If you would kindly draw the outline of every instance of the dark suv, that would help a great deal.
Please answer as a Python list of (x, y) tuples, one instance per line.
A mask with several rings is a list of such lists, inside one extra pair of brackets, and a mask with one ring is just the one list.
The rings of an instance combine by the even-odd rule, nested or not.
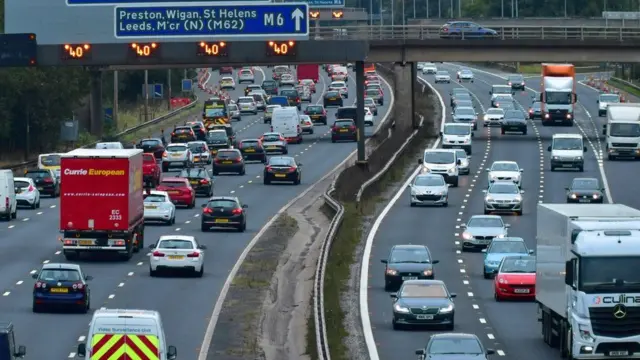
[(214, 187), (214, 181), (205, 168), (184, 168), (179, 175), (179, 177), (186, 178), (188, 179), (192, 188), (196, 191), (196, 196), (200, 195), (209, 196), (209, 197), (213, 195)]
[(340, 119), (335, 121), (331, 129), (331, 141), (334, 143), (338, 141), (344, 140), (357, 141), (357, 131), (356, 126), (354, 121), (350, 119)]
[(501, 124), (501, 134), (505, 134), (507, 132), (519, 132), (523, 135), (527, 135), (527, 122), (525, 113), (520, 110), (506, 110), (503, 120)]
[(269, 95), (277, 95), (278, 93), (278, 85), (276, 81), (274, 80), (264, 80), (262, 84), (262, 89)]
[(356, 116), (357, 111), (355, 106), (349, 106), (345, 107), (339, 107), (336, 113), (336, 119), (350, 119), (354, 121), (355, 123), (357, 116), (357, 114)]
[(60, 195), (60, 186), (57, 180), (50, 170), (40, 169), (35, 169), (31, 170), (27, 170), (25, 173), (25, 177), (31, 178), (33, 180), (41, 194), (46, 194), (54, 198)]
[(203, 209), (201, 216), (201, 231), (205, 232), (210, 230), (212, 227), (229, 228), (236, 228), (239, 232), (244, 232), (246, 228), (246, 215), (245, 210), (247, 206), (240, 203), (239, 199), (235, 197), (221, 196), (216, 196), (209, 199), (208, 203), (202, 205)]

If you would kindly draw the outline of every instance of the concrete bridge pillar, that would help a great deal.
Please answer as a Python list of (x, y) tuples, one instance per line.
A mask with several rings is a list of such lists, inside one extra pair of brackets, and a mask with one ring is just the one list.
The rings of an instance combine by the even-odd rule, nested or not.
[(90, 70), (89, 75), (90, 73), (90, 133), (96, 137), (101, 138), (103, 134), (103, 117), (102, 90), (102, 72), (98, 70)]
[(404, 65), (400, 63), (394, 63), (393, 67), (395, 84), (394, 90), (395, 100), (395, 108), (394, 112), (395, 116), (395, 125), (398, 130), (405, 130), (413, 127), (413, 118), (414, 114), (413, 105), (413, 82), (416, 78), (412, 76), (412, 69), (415, 65), (412, 63), (407, 63)]

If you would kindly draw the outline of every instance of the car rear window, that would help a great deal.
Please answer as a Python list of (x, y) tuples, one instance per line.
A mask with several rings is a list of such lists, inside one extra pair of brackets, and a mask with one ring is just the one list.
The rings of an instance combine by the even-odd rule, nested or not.
[(369, 89), (365, 91), (365, 96), (379, 96), (379, 91), (376, 89)]
[(166, 197), (163, 195), (153, 194), (149, 194), (151, 195), (146, 195), (144, 198), (144, 202), (159, 203), (166, 202)]
[(294, 164), (293, 163), (292, 159), (286, 158), (273, 158), (273, 157), (269, 159), (269, 165), (276, 166), (291, 166)]
[(240, 153), (237, 151), (219, 151), (217, 155), (218, 158), (221, 158), (232, 159), (241, 157)]
[(333, 124), (337, 127), (342, 127), (340, 128), (355, 126), (355, 124), (353, 121), (341, 120), (342, 121), (337, 121)]
[(160, 140), (151, 139), (149, 140), (142, 140), (140, 144), (142, 146), (157, 146), (161, 144)]
[(51, 177), (51, 174), (47, 171), (28, 171), (25, 176), (33, 179), (42, 178)]
[(178, 128), (173, 132), (178, 133), (191, 133), (192, 131), (192, 129), (190, 128)]
[(339, 108), (336, 115), (337, 118), (351, 119), (354, 120), (356, 119), (356, 109), (357, 108), (354, 107), (350, 108)]
[(207, 203), (207, 207), (212, 208), (221, 208), (219, 207), (226, 208), (234, 208), (238, 207), (238, 205), (235, 201), (231, 200), (222, 199), (218, 200), (214, 200), (210, 201)]
[(340, 95), (338, 91), (330, 91), (326, 93), (326, 96), (329, 97), (339, 97)]
[(269, 135), (265, 135), (263, 138), (263, 141), (270, 142), (281, 141), (280, 136), (278, 135), (273, 134)]
[(166, 249), (194, 249), (193, 243), (190, 241), (178, 239), (171, 239), (169, 240), (161, 240), (158, 245), (159, 248)]
[(26, 181), (15, 181), (14, 183), (15, 187), (22, 189), (23, 188), (28, 188), (30, 185), (30, 183)]
[(298, 96), (298, 91), (294, 89), (290, 89), (292, 90), (283, 90), (281, 91), (281, 95), (286, 96)]
[(153, 155), (149, 154), (143, 154), (143, 161), (146, 163), (155, 163), (155, 157)]
[(254, 102), (254, 98), (240, 98), (238, 101), (238, 103), (250, 103)]
[(312, 113), (322, 113), (323, 108), (320, 106), (308, 106), (306, 109), (307, 112)]
[(173, 145), (175, 146), (169, 146), (165, 149), (169, 152), (182, 152), (186, 150), (188, 148), (185, 146), (177, 146)]
[(259, 142), (254, 140), (245, 140), (247, 141), (242, 141), (241, 144), (242, 147), (257, 147), (259, 144)]
[(265, 87), (274, 87), (276, 86), (276, 82), (272, 80), (267, 80), (269, 81), (264, 81), (262, 84), (263, 89)]
[(179, 181), (181, 182), (175, 181), (162, 181), (160, 185), (160, 186), (172, 188), (178, 188), (185, 187), (186, 185), (184, 181)]
[(45, 269), (40, 273), (39, 280), (44, 281), (80, 281), (81, 279), (80, 275), (78, 271), (73, 269)]

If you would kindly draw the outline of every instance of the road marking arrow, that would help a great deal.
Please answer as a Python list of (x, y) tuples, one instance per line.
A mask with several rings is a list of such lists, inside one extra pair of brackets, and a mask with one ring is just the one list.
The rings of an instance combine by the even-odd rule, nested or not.
[(305, 18), (304, 12), (303, 12), (298, 8), (297, 8), (293, 11), (292, 15), (292, 19), (296, 20), (295, 21), (295, 31), (298, 32), (300, 31), (301, 25), (301, 20)]

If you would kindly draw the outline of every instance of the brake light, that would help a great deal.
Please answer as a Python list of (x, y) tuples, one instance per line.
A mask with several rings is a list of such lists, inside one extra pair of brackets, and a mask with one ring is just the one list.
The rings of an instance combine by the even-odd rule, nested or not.
[(235, 163), (240, 163), (242, 159), (240, 158), (236, 158), (231, 160)]
[(444, 32), (448, 32), (449, 29), (447, 27), (443, 27), (445, 28), (442, 28), (443, 33)]
[(168, 157), (168, 155), (166, 151), (164, 151), (162, 157), (164, 158)]
[(290, 167), (288, 170), (289, 173), (295, 172), (296, 171), (296, 167)]
[(172, 131), (171, 136), (175, 136), (175, 132), (173, 132)]
[(232, 214), (237, 215), (239, 215), (243, 213), (243, 210), (241, 208), (237, 208), (232, 210)]
[(200, 254), (199, 252), (194, 252), (192, 253), (187, 255), (188, 258), (197, 258), (201, 255)]
[(209, 184), (209, 181), (205, 179), (201, 179), (203, 180), (200, 180), (200, 184), (205, 185)]
[(356, 126), (351, 126), (348, 128), (352, 131), (356, 131)]
[(272, 171), (272, 167), (270, 166), (266, 166), (266, 168), (265, 168), (267, 172), (271, 172)]
[(331, 129), (333, 131), (337, 131), (338, 129), (338, 127), (336, 126), (332, 126)]
[(203, 213), (208, 214), (212, 214), (213, 212), (214, 211), (210, 208), (206, 207), (203, 209)]
[(325, 110), (324, 109), (322, 114), (326, 116), (326, 114), (327, 114)]
[(9, 209), (9, 199), (7, 196), (5, 199), (5, 210), (6, 208), (8, 212)]
[(153, 257), (165, 257), (165, 254), (158, 251), (154, 251), (152, 254)]
[(37, 281), (34, 286), (36, 288), (41, 288), (43, 289), (47, 287), (46, 283), (44, 282)]
[(27, 191), (30, 192), (34, 191), (36, 189), (31, 185), (30, 185)]
[(76, 290), (83, 292), (84, 292), (85, 288), (84, 284), (82, 283), (74, 283), (72, 286), (73, 289)]
[(53, 179), (51, 178), (45, 178), (44, 181), (46, 183), (53, 183)]

